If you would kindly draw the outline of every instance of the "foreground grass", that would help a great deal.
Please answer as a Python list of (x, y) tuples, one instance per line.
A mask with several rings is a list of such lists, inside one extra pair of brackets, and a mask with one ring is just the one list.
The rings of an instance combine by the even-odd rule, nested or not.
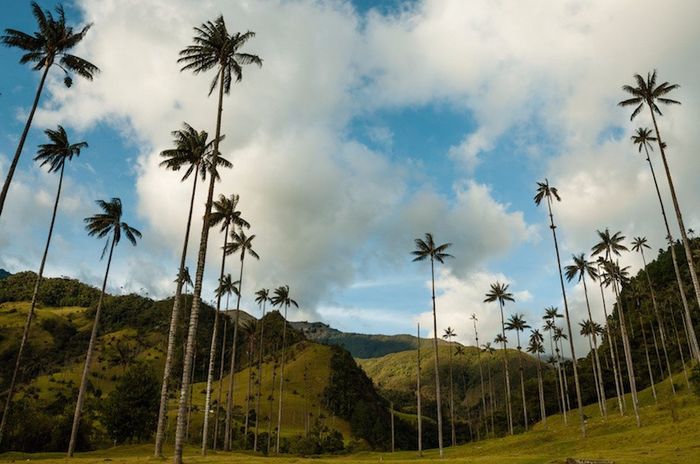
[[(620, 416), (614, 399), (608, 402), (610, 414), (607, 420), (598, 417), (596, 404), (585, 408), (588, 418), (586, 439), (581, 436), (576, 413), (569, 415), (569, 425), (564, 425), (562, 416), (549, 416), (547, 427), (540, 423), (530, 432), (510, 437), (492, 439), (466, 445), (445, 449), (445, 460), (450, 462), (484, 464), (489, 463), (527, 464), (542, 463), (565, 463), (567, 458), (609, 460), (619, 464), (646, 463), (682, 463), (697, 462), (700, 455), (700, 399), (685, 391), (672, 400), (669, 385), (667, 381), (657, 387), (659, 402), (655, 404), (649, 391), (640, 393), (642, 427), (637, 429), (633, 415)], [(81, 454), (72, 461), (87, 464), (109, 462), (131, 464), (163, 462), (171, 462), (171, 449), (165, 448), (166, 458), (153, 458), (151, 445), (121, 446), (121, 447)], [(437, 450), (429, 450), (420, 458), (415, 451), (391, 453), (362, 453), (340, 456), (326, 456), (314, 459), (314, 463), (368, 463), (372, 462), (411, 463), (439, 460)], [(186, 450), (186, 463), (302, 463), (308, 460), (300, 457), (265, 457), (242, 453), (211, 452), (205, 457), (200, 456), (198, 448), (191, 447)], [(7, 453), (0, 456), (0, 462), (38, 460), (46, 464), (68, 462), (61, 453), (32, 454)]]

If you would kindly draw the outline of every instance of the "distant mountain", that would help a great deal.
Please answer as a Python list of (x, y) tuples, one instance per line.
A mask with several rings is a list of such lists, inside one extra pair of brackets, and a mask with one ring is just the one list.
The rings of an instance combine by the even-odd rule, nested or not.
[[(298, 322), (291, 322), (292, 326), (303, 333), (307, 339), (326, 344), (340, 346), (347, 350), (356, 358), (364, 359), (377, 358), (393, 353), (416, 349), (418, 342), (417, 337), (405, 334), (391, 335), (348, 333), (335, 329), (324, 323), (302, 321)], [(441, 339), (439, 343), (445, 343)]]
[(0, 280), (4, 279), (5, 278), (11, 276), (11, 273), (10, 273), (4, 269), (0, 268)]

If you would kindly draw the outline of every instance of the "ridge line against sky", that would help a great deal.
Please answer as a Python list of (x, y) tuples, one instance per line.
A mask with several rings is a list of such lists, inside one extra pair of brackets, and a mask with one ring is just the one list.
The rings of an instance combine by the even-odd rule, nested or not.
[[(370, 2), (267, 0), (247, 3), (213, 0), (203, 5), (187, 0), (80, 0), (66, 4), (70, 22), (95, 24), (76, 51), (103, 70), (92, 83), (76, 78), (73, 88), (64, 88), (59, 71), (52, 71), (0, 223), (0, 266), (12, 272), (37, 269), (57, 180), (30, 161), (46, 129), (61, 123), (75, 140), (87, 140), (91, 146), (69, 165), (46, 274), (72, 276), (93, 284), (99, 281), (101, 244), (85, 236), (81, 219), (95, 212), (94, 199), (121, 196), (127, 220), (145, 233), (139, 247), (119, 246), (109, 289), (166, 297), (172, 294), (190, 187), (177, 174), (158, 168), (158, 153), (172, 144), (170, 133), (185, 122), (213, 133), (215, 99), (206, 97), (210, 77), (178, 72), (177, 52), (191, 42), (194, 27), (222, 12), (231, 31), (256, 31), (245, 49), (264, 58), (263, 68), (244, 69), (244, 77), (225, 100), (222, 150), (235, 167), (224, 175), (215, 193), (239, 193), (241, 209), (252, 227), (261, 261), (248, 263), (242, 307), (256, 315), (252, 294), (257, 288), (289, 284), (302, 309), (291, 312), (291, 319), (322, 320), (341, 330), (374, 333), (413, 333), (417, 320), (429, 327), (429, 268), (410, 261), (413, 239), (431, 231), (439, 243), (451, 241), (454, 257), (437, 273), (439, 327), (454, 326), (460, 342), (473, 343), (469, 314), (477, 312), (485, 341), (495, 334), (500, 321), (496, 309), (481, 301), (491, 281), (509, 281), (517, 299), (505, 310), (523, 312), (531, 325), (538, 325), (543, 306), (561, 305), (551, 240), (546, 232), (545, 213), (533, 204), (535, 182), (547, 176), (560, 191), (563, 200), (554, 207), (565, 265), (573, 253), (590, 250), (597, 229), (621, 230), (629, 237), (646, 234), (654, 250), (661, 247), (664, 234), (648, 168), (628, 138), (638, 125), (648, 124), (647, 115), (630, 124), (628, 110), (615, 107), (632, 75), (659, 68), (659, 79), (682, 84), (676, 95), (684, 105), (667, 109), (660, 122), (688, 226), (697, 228), (700, 191), (697, 160), (700, 137), (692, 125), (700, 114), (699, 70), (700, 37), (694, 25), (700, 6), (692, 1), (669, 1), (658, 16), (653, 2), (446, 1)], [(19, 52), (3, 47), (0, 109), (5, 123), (0, 130), (0, 173), (6, 172), (39, 76), (18, 63)], [(34, 31), (28, 1), (11, 0), (0, 27)], [(222, 238), (218, 232), (211, 235), (204, 295), (212, 299)], [(576, 323), (586, 316), (581, 287), (569, 286)], [(642, 261), (632, 253), (622, 259), (636, 271)], [(593, 297), (593, 314), (600, 319), (601, 304)], [(198, 236), (201, 225), (194, 221), (193, 236)], [(194, 243), (188, 264), (193, 267)]]

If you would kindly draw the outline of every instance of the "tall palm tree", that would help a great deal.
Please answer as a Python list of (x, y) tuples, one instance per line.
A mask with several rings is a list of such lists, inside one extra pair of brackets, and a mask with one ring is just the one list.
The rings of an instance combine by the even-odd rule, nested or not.
[(273, 306), (277, 307), (284, 308), (282, 345), (281, 352), (280, 375), (279, 389), (278, 408), (277, 429), (276, 444), (275, 448), (276, 454), (280, 454), (280, 441), (282, 422), (283, 393), (284, 381), (284, 372), (286, 349), (286, 340), (287, 312), (289, 307), (294, 306), (298, 308), (298, 303), (290, 297), (290, 289), (288, 285), (278, 287), (274, 291), (274, 295), (271, 300)]
[(530, 327), (524, 318), (524, 314), (516, 314), (511, 315), (505, 325), (506, 330), (515, 330), (517, 339), (518, 361), (520, 377), (522, 401), (523, 405), (523, 413), (525, 428), (526, 432), (528, 429), (528, 420), (525, 389), (523, 368), (522, 363), (522, 348), (519, 337), (521, 332)]
[[(229, 168), (233, 165), (214, 150), (215, 141), (208, 139), (208, 133), (204, 131), (197, 131), (188, 124), (183, 122), (183, 128), (172, 132), (174, 148), (164, 150), (159, 154), (163, 159), (159, 165), (173, 171), (185, 171), (180, 181), (184, 182), (194, 173), (186, 227), (180, 259), (178, 274), (182, 274), (185, 268), (196, 190), (199, 177), (205, 182), (208, 173), (213, 172), (218, 179), (217, 166)], [(172, 308), (162, 383), (154, 453), (156, 457), (162, 456), (162, 448), (165, 436), (165, 428), (167, 417), (167, 409), (169, 397), (168, 392), (173, 360), (176, 334), (182, 296), (182, 289), (186, 282), (181, 279), (176, 279), (176, 289)], [(218, 141), (224, 137), (220, 136)]]
[[(234, 76), (237, 83), (242, 80), (242, 66), (250, 64), (262, 65), (262, 60), (256, 55), (238, 52), (240, 48), (256, 34), (252, 32), (229, 34), (223, 16), (220, 16), (213, 21), (208, 21), (195, 29), (194, 43), (181, 51), (178, 63), (183, 64), (182, 71), (189, 70), (196, 74), (216, 69), (217, 73), (210, 85), (209, 94), (210, 96), (218, 84), (218, 100), (216, 118), (216, 125), (213, 151), (218, 154), (221, 129), (224, 93), (229, 94)], [(187, 345), (179, 403), (175, 443), (175, 464), (182, 464), (187, 389), (191, 379), (189, 373), (201, 301), (201, 294), (208, 239), (210, 215), (213, 201), (214, 185), (212, 176), (207, 197), (201, 235), (194, 289), (193, 302), (187, 341)]]
[[(490, 410), (491, 432), (493, 437), (495, 437), (494, 412), (495, 408), (494, 399), (494, 392), (492, 380), (491, 369), (491, 360), (487, 364), (488, 383), (489, 385)], [(487, 342), (481, 346), (481, 352), (487, 353), (491, 359), (493, 357), (495, 350), (492, 346), (491, 342)]]
[(122, 204), (120, 198), (112, 198), (109, 202), (102, 200), (95, 201), (102, 212), (84, 219), (89, 236), (95, 236), (99, 239), (107, 238), (101, 257), (102, 259), (109, 248), (108, 259), (100, 295), (97, 305), (80, 383), (67, 456), (72, 457), (75, 449), (78, 429), (82, 411), (90, 366), (97, 336), (98, 327), (102, 305), (114, 248), (120, 241), (122, 234), (135, 246), (141, 235), (140, 231), (130, 226), (126, 222), (122, 222)]
[(449, 326), (444, 330), (443, 339), (448, 341), (449, 355), (449, 367), (450, 389), (450, 411), (451, 433), (451, 441), (452, 447), (456, 446), (455, 418), (454, 417), (454, 397), (453, 392), (454, 388), (453, 377), (453, 365), (452, 360), (453, 356), (452, 349), (452, 339), (457, 335), (454, 330)]
[(12, 400), (17, 377), (21, 364), (22, 355), (26, 346), (30, 328), (36, 306), (39, 289), (42, 281), (44, 269), (53, 232), (62, 186), (66, 161), (70, 161), (75, 156), (79, 156), (82, 149), (88, 147), (86, 142), (71, 144), (63, 127), (59, 125), (56, 130), (46, 129), (45, 133), (49, 139), (49, 143), (40, 145), (35, 161), (40, 162), (40, 166), (48, 165), (48, 173), (59, 172), (59, 180), (46, 243), (35, 283), (30, 307), (25, 324), (12, 375), (0, 425), (0, 443), (2, 438), (10, 405)]
[[(655, 316), (659, 325), (661, 341), (667, 368), (669, 374), (669, 378), (673, 391), (674, 396), (675, 394), (675, 388), (673, 385), (673, 377), (668, 356), (665, 338), (665, 332), (661, 324), (661, 318), (654, 289), (651, 280), (647, 267), (644, 251), (645, 248), (650, 249), (646, 237), (635, 237), (632, 242), (632, 250), (640, 253), (642, 258), (644, 267), (643, 271), (647, 278), (647, 282), (651, 297)], [(670, 249), (674, 248), (673, 243)], [(687, 309), (687, 300), (685, 305)]]
[[(487, 413), (484, 384), (483, 369), (481, 361), (481, 350), (477, 350), (477, 360), (479, 368), (480, 377), (481, 395), (482, 402), (483, 416), (485, 418)], [(473, 322), (475, 337), (476, 347), (480, 347), (479, 342), (477, 326), (478, 318), (476, 314), (472, 312), (470, 318)]]
[[(656, 136), (656, 141), (659, 147), (673, 204), (692, 281), (698, 305), (700, 305), (700, 286), (693, 260), (692, 252), (682, 214), (665, 151), (666, 145), (662, 141), (656, 119), (656, 115), (663, 116), (657, 103), (666, 104), (675, 104), (680, 105), (679, 101), (667, 97), (669, 93), (679, 88), (679, 84), (672, 84), (664, 82), (657, 85), (657, 74), (655, 70), (647, 74), (646, 80), (639, 74), (634, 75), (636, 87), (632, 85), (625, 85), (621, 88), (632, 97), (621, 101), (617, 104), (622, 107), (635, 106), (630, 118), (631, 121), (641, 112), (645, 105), (649, 110), (653, 123)], [(691, 334), (691, 347), (696, 361), (700, 362), (700, 351), (689, 314), (685, 314), (685, 318)]]
[(558, 269), (560, 283), (564, 306), (564, 313), (569, 336), (569, 341), (573, 362), (573, 369), (580, 423), (582, 435), (586, 435), (586, 427), (584, 417), (582, 400), (576, 360), (577, 360), (573, 339), (573, 335), (567, 298), (564, 283), (561, 263), (556, 232), (556, 227), (553, 219), (552, 204), (553, 200), (561, 201), (558, 191), (555, 187), (550, 186), (546, 178), (543, 182), (537, 182), (537, 189), (534, 198), (535, 204), (539, 206), (542, 200), (546, 199), (550, 221), (550, 228), (552, 232)]
[(556, 369), (558, 382), (555, 384), (557, 388), (557, 398), (560, 409), (564, 419), (564, 424), (568, 426), (568, 421), (566, 405), (564, 395), (564, 385), (560, 360), (558, 344), (555, 349), (553, 337), (555, 331), (558, 327), (556, 323), (556, 318), (563, 318), (563, 315), (559, 313), (558, 308), (552, 306), (545, 308), (545, 315), (542, 317), (546, 324), (542, 327), (544, 331), (549, 332), (550, 346), (550, 353), (555, 362), (553, 364)]
[(645, 355), (652, 392), (653, 397), (656, 403), (657, 399), (657, 395), (656, 391), (654, 378), (649, 355), (647, 341), (646, 337), (646, 333), (644, 329), (644, 322), (640, 311), (638, 314), (640, 325), (640, 329), (642, 333), (642, 339), (644, 346), (645, 351)]
[(566, 365), (564, 358), (564, 345), (563, 340), (567, 340), (568, 338), (561, 327), (555, 327), (553, 337), (557, 351), (558, 360), (562, 373), (563, 386), (562, 391), (564, 393), (565, 409), (571, 410), (570, 401), (570, 396), (568, 388), (569, 382), (568, 384)]
[(544, 344), (544, 338), (537, 328), (530, 331), (529, 343), (527, 348), (527, 352), (536, 355), (537, 359), (538, 389), (540, 408), (540, 416), (544, 426), (547, 427), (547, 421), (543, 382), (541, 364), (541, 359), (540, 355), (545, 352), (543, 342)]
[[(578, 255), (572, 255), (573, 263), (565, 267), (565, 273), (566, 277), (569, 282), (576, 278), (583, 284), (585, 298), (589, 321), (593, 321), (591, 309), (587, 291), (586, 276), (595, 281), (598, 277), (597, 270), (593, 263), (587, 260), (583, 252)], [(591, 348), (594, 354), (593, 365), (595, 376), (597, 397), (602, 416), (607, 418), (607, 407), (601, 367), (598, 351), (597, 333), (591, 332)]]
[[(213, 203), (213, 210), (210, 217), (210, 227), (220, 226), (220, 232), (223, 232), (224, 238), (223, 249), (219, 279), (222, 280), (224, 276), (226, 259), (226, 250), (228, 243), (229, 229), (231, 225), (241, 227), (250, 228), (250, 224), (241, 217), (241, 213), (237, 208), (239, 200), (239, 195), (233, 194), (228, 197), (221, 194), (217, 200)], [(221, 307), (221, 301), (223, 294), (219, 293), (217, 295), (215, 316), (210, 351), (205, 400), (204, 416), (201, 454), (206, 455), (209, 432), (209, 415), (217, 342), (218, 320)]]
[(65, 72), (64, 83), (69, 88), (72, 84), (71, 72), (91, 81), (99, 71), (98, 67), (84, 59), (68, 53), (74, 47), (82, 41), (92, 24), (85, 25), (79, 32), (75, 32), (72, 26), (67, 25), (63, 6), (60, 4), (55, 8), (56, 16), (50, 10), (44, 10), (35, 2), (31, 2), (32, 13), (37, 23), (38, 30), (32, 34), (13, 29), (5, 29), (5, 34), (0, 37), (0, 43), (9, 47), (15, 47), (21, 49), (24, 53), (20, 59), (20, 64), (34, 63), (32, 69), (43, 72), (26, 122), (0, 194), (0, 216), (2, 213), (6, 197), (34, 116), (50, 68), (55, 65)]
[(240, 314), (240, 303), (242, 294), (243, 268), (245, 256), (248, 255), (258, 260), (260, 259), (259, 255), (253, 250), (252, 243), (256, 235), (247, 236), (241, 228), (238, 233), (233, 229), (230, 234), (232, 241), (226, 244), (224, 251), (225, 254), (231, 254), (240, 253), (239, 290), (236, 307), (236, 313), (234, 321), (234, 332), (231, 351), (228, 392), (226, 411), (226, 416), (224, 436), (224, 450), (230, 450), (232, 437), (231, 433), (233, 400), (234, 380), (236, 353)]
[[(227, 335), (227, 329), (228, 317), (224, 317), (224, 324), (222, 337), (220, 361), (219, 372), (219, 384), (217, 402), (217, 406), (215, 410), (215, 417), (214, 421), (215, 425), (213, 441), (213, 448), (216, 449), (218, 440), (219, 420), (219, 411), (221, 407), (223, 384), (223, 380), (225, 360), (225, 351)], [(217, 300), (226, 294), (226, 312), (229, 308), (229, 299), (231, 294), (239, 295), (238, 285), (241, 283), (238, 281), (234, 281), (230, 273), (227, 273), (221, 280), (216, 292)]]
[(451, 243), (446, 243), (439, 245), (436, 244), (431, 233), (425, 233), (425, 239), (416, 238), (414, 241), (416, 249), (410, 253), (415, 256), (413, 262), (430, 259), (431, 267), (432, 301), (433, 329), (434, 360), (435, 368), (436, 397), (437, 405), (438, 438), (439, 454), (441, 458), (444, 456), (443, 445), (442, 414), (441, 392), (440, 387), (439, 372), (438, 337), (436, 316), (436, 312), (434, 266), (435, 261), (444, 265), (444, 260), (453, 256), (445, 252), (451, 245)]
[(490, 290), (486, 293), (484, 302), (492, 302), (497, 301), (500, 309), (502, 331), (501, 332), (501, 338), (496, 343), (501, 343), (503, 351), (506, 389), (506, 401), (509, 433), (513, 435), (513, 422), (509, 366), (507, 352), (507, 340), (505, 334), (505, 321), (503, 309), (505, 302), (509, 301), (514, 302), (513, 294), (508, 291), (509, 284), (503, 284), (497, 282), (490, 285)]
[[(579, 323), (580, 329), (580, 334), (588, 339), (589, 343), (589, 349), (594, 352), (593, 338), (598, 333), (594, 326), (595, 322), (591, 319), (586, 319)], [(592, 363), (593, 377), (596, 388), (597, 401), (601, 415), (601, 416), (605, 417), (604, 407), (600, 391), (600, 380), (596, 361), (594, 356)]]
[(270, 296), (269, 289), (262, 288), (255, 293), (255, 302), (262, 308), (262, 312), (260, 320), (260, 341), (257, 368), (257, 381), (256, 404), (255, 408), (256, 416), (256, 422), (254, 439), (253, 450), (255, 453), (257, 450), (259, 428), (261, 413), (260, 403), (262, 383), (262, 364), (264, 348), (264, 322), (266, 305), (270, 300)]
[(421, 400), (421, 346), (420, 323), (417, 323), (417, 371), (416, 380), (417, 414), (418, 436), (418, 446), (419, 456), (422, 456), (422, 423)]

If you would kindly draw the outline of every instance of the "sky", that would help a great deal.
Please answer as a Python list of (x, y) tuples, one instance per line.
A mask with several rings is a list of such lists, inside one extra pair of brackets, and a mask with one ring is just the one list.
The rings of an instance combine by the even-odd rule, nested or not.
[[(650, 124), (647, 112), (630, 122), (630, 110), (616, 106), (633, 75), (658, 69), (660, 80), (681, 84), (674, 96), (684, 104), (665, 109), (660, 124), (687, 227), (700, 228), (699, 135), (694, 123), (700, 116), (700, 35), (694, 23), (700, 15), (700, 4), (691, 0), (666, 1), (662, 15), (652, 1), (425, 0), (376, 2), (371, 1), (77, 0), (65, 4), (70, 24), (93, 26), (74, 52), (96, 64), (101, 71), (91, 83), (76, 76), (73, 87), (64, 88), (62, 70), (52, 68), (0, 221), (0, 267), (13, 272), (38, 269), (58, 179), (31, 161), (47, 129), (63, 124), (72, 139), (90, 144), (67, 169), (56, 228), (46, 268), (47, 276), (71, 276), (99, 286), (105, 268), (99, 257), (104, 244), (86, 235), (82, 219), (96, 212), (95, 199), (122, 198), (125, 221), (141, 230), (144, 236), (136, 248), (123, 241), (116, 251), (107, 289), (115, 293), (137, 292), (157, 299), (173, 295), (191, 184), (158, 166), (160, 152), (173, 146), (171, 132), (186, 123), (213, 134), (217, 99), (207, 96), (211, 76), (180, 72), (177, 52), (192, 42), (193, 28), (222, 14), (230, 31), (255, 31), (243, 50), (263, 58), (263, 67), (245, 66), (242, 79), (224, 100), (221, 151), (234, 165), (216, 186), (216, 194), (239, 194), (242, 213), (250, 223), (260, 261), (246, 260), (241, 307), (258, 316), (253, 291), (287, 284), (301, 308), (289, 310), (291, 320), (323, 321), (341, 330), (368, 333), (414, 333), (420, 321), (423, 336), (432, 335), (429, 263), (412, 261), (413, 240), (430, 231), (438, 243), (450, 243), (451, 258), (436, 270), (438, 332), (453, 326), (461, 343), (475, 344), (470, 314), (479, 318), (480, 342), (492, 340), (501, 327), (498, 306), (482, 302), (491, 282), (508, 282), (516, 301), (505, 306), (506, 316), (521, 312), (533, 327), (541, 326), (544, 306), (563, 306), (551, 234), (544, 209), (533, 204), (536, 182), (547, 178), (563, 198), (553, 206), (564, 266), (573, 253), (589, 252), (599, 229), (621, 230), (626, 237), (647, 236), (654, 252), (663, 245), (664, 230), (648, 167), (628, 138), (636, 128)], [(18, 63), (18, 50), (0, 48), (0, 173), (4, 178), (38, 84), (39, 73)], [(35, 31), (28, 1), (6, 0), (0, 27)], [(212, 301), (223, 239), (218, 230), (210, 235), (203, 299)], [(583, 288), (575, 282), (566, 284), (573, 327), (587, 316)], [(187, 265), (194, 270), (206, 191), (199, 190)], [(659, 158), (653, 155), (668, 210), (671, 205)], [(593, 318), (602, 320), (600, 294), (591, 292)], [(621, 262), (638, 271), (641, 257), (626, 253)], [(238, 261), (228, 260), (227, 272), (237, 275)], [(588, 343), (577, 337), (578, 355), (584, 354)]]

